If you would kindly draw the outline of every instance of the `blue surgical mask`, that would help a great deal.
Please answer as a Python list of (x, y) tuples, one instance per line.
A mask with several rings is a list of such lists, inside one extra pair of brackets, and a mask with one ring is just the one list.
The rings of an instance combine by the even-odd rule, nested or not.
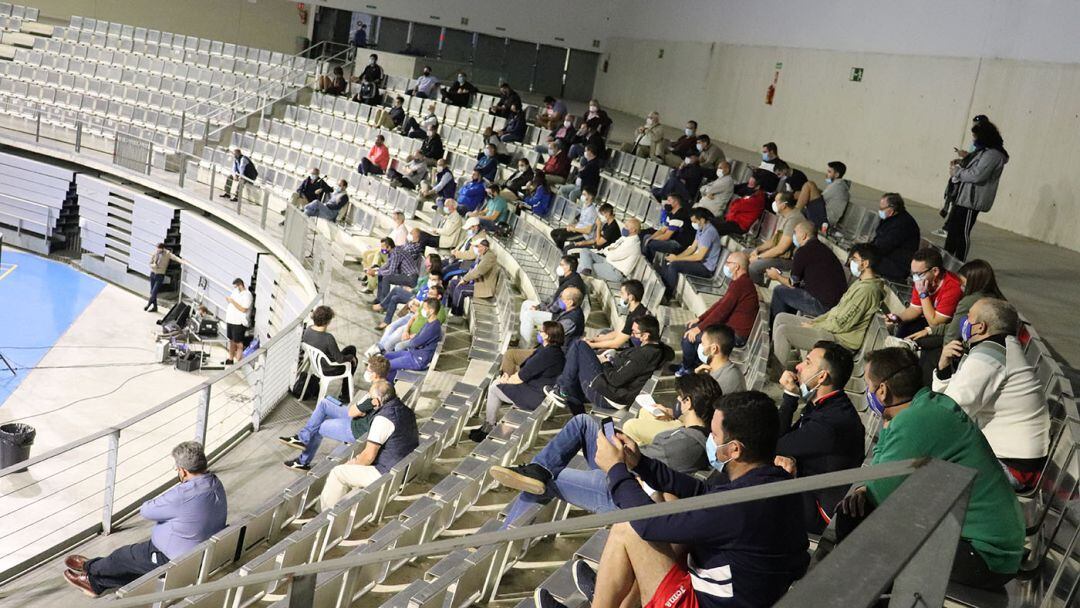
[(975, 152), (977, 148), (976, 144), (973, 142), (969, 145), (968, 152), (971, 153)]
[(885, 408), (885, 406), (873, 391), (867, 390), (865, 399), (868, 407), (876, 416), (882, 416)]
[(799, 239), (797, 234), (793, 233), (792, 236), (793, 246), (798, 249), (801, 245), (801, 243)]
[(705, 348), (703, 344), (699, 344), (697, 348), (697, 356), (701, 362), (707, 364), (709, 361), (709, 355), (705, 352)]
[(537, 342), (538, 345), (543, 346), (543, 336), (542, 332), (538, 332), (536, 336)]
[(806, 400), (819, 388), (821, 384), (819, 381), (818, 387), (810, 388), (808, 384), (804, 383), (800, 383), (800, 392), (802, 399)]
[(558, 302), (558, 308), (563, 311), (567, 311), (567, 307), (566, 302), (560, 299)]
[(726, 265), (722, 268), (722, 272), (725, 277), (729, 279), (733, 279), (733, 273), (730, 267)]
[(881, 220), (883, 220), (887, 219), (885, 210), (878, 210), (878, 215)]
[(721, 461), (717, 458), (716, 454), (720, 445), (726, 445), (732, 441), (717, 445), (710, 432), (707, 439), (706, 450), (709, 463), (712, 468), (718, 472), (722, 471), (730, 459)]
[(826, 178), (825, 181), (827, 184), (831, 184), (835, 181), (831, 178)]
[(624, 237), (626, 237), (630, 234), (628, 229), (626, 228), (622, 228), (621, 231), (621, 235)]
[(636, 337), (632, 337), (631, 336), (630, 341), (633, 347), (638, 347), (642, 344), (640, 338)]
[(961, 320), (960, 334), (961, 338), (964, 342), (969, 342), (971, 338), (972, 334), (972, 326), (969, 317), (965, 315)]
[(761, 156), (763, 161), (768, 162), (769, 160), (768, 154), (766, 153), (762, 153)]

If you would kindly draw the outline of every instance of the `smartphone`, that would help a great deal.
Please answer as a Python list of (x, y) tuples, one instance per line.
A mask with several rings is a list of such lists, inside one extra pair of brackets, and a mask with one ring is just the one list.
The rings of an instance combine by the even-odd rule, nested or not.
[(608, 441), (614, 444), (615, 442), (615, 430), (614, 423), (611, 417), (604, 417), (601, 421), (601, 427)]

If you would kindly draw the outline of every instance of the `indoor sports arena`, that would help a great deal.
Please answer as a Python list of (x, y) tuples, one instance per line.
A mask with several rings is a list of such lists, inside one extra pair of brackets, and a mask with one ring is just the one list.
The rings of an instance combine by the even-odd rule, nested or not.
[(873, 607), (1068, 608), (1080, 605), (1080, 335), (1071, 319), (1080, 296), (1080, 183), (1066, 167), (1080, 123), (1080, 47), (1074, 42), (1080, 7), (1069, 1), (714, 1), (336, 0), (26, 0), (0, 6), (0, 608), (224, 608), (646, 608)]

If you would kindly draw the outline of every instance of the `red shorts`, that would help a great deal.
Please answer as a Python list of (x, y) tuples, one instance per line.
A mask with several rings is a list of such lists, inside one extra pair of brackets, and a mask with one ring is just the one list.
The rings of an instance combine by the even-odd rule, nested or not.
[(643, 608), (698, 608), (698, 602), (692, 586), (690, 575), (685, 563), (676, 563), (671, 568), (659, 585), (650, 600)]

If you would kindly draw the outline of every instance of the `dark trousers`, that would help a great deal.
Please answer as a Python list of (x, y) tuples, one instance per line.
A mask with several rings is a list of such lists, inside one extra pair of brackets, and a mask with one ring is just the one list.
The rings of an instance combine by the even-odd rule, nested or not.
[(663, 281), (666, 287), (665, 295), (671, 297), (674, 293), (678, 280), (679, 274), (686, 274), (691, 276), (704, 277), (712, 277), (713, 271), (709, 270), (703, 262), (681, 261), (678, 261), (665, 264), (661, 267), (660, 273)]
[(585, 236), (584, 234), (573, 232), (563, 228), (556, 228), (551, 231), (550, 235), (553, 241), (559, 249), (563, 249), (567, 241), (576, 240), (584, 240)]
[(567, 408), (576, 415), (585, 413), (584, 402), (590, 402), (597, 406), (608, 407), (604, 397), (592, 388), (593, 380), (602, 373), (602, 365), (594, 350), (582, 340), (576, 340), (570, 346), (566, 354), (566, 361), (562, 373), (556, 382), (562, 394), (567, 397)]
[(438, 236), (424, 231), (420, 231), (420, 235), (419, 242), (426, 248), (428, 247), (438, 249), (440, 240)]
[(362, 158), (358, 168), (358, 172), (365, 175), (381, 175), (384, 173), (382, 169), (367, 158)]
[(169, 558), (155, 548), (150, 540), (139, 543), (120, 547), (105, 557), (88, 560), (85, 569), (94, 592), (99, 595), (107, 590), (124, 586), (159, 566), (168, 562)]
[(411, 138), (416, 138), (423, 139), (426, 135), (419, 123), (414, 117), (407, 117), (402, 126), (402, 132), (407, 136)]
[(650, 238), (642, 242), (642, 253), (648, 262), (653, 262), (657, 252), (668, 253), (680, 253), (684, 248), (679, 242), (673, 238), (665, 240), (657, 240)]
[(396, 285), (410, 287), (415, 285), (418, 279), (417, 275), (392, 274), (378, 276), (378, 284), (376, 294), (376, 301), (381, 301), (385, 299), (392, 286)]
[(737, 222), (725, 221), (714, 222), (714, 226), (717, 230), (720, 236), (739, 235), (746, 233)]
[(162, 274), (150, 273), (150, 292), (148, 304), (156, 307), (158, 294), (164, 283), (165, 275)]
[(780, 285), (773, 292), (770, 307), (770, 328), (778, 313), (802, 313), (814, 317), (824, 314), (828, 309), (805, 289)]
[[(340, 350), (343, 361), (350, 363), (354, 372), (358, 369), (357, 349), (354, 345), (350, 345)], [(346, 404), (350, 402), (351, 398), (348, 387), (348, 381), (342, 381), (339, 396), (339, 401)], [(332, 365), (323, 366), (323, 372), (328, 375), (337, 375), (345, 372), (345, 367), (341, 365)]]
[(966, 260), (970, 245), (970, 236), (971, 230), (980, 212), (972, 209), (954, 204), (946, 221), (945, 228), (948, 234), (943, 249), (962, 262)]
[(450, 284), (448, 290), (451, 313), (458, 316), (464, 315), (464, 305), (465, 299), (473, 296), (475, 289), (475, 283), (471, 281), (461, 281), (459, 277), (455, 277)]

